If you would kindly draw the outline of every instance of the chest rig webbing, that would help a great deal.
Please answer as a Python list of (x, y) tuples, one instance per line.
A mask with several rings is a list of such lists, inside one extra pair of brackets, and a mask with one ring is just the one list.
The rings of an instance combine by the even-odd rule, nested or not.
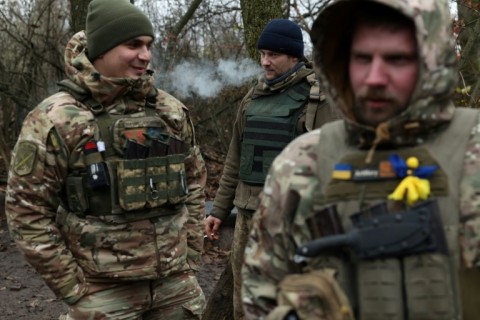
[[(375, 254), (368, 258), (359, 258), (358, 254), (351, 255), (328, 250), (310, 262), (317, 268), (329, 267), (338, 270), (337, 278), (349, 297), (359, 319), (462, 319), (462, 308), (458, 280), (460, 255), (459, 250), (459, 186), (467, 144), (472, 127), (476, 124), (478, 115), (470, 110), (457, 110), (454, 119), (449, 127), (421, 147), (407, 148), (389, 151), (377, 151), (372, 162), (373, 167), (378, 168), (378, 163), (385, 159), (390, 152), (395, 152), (405, 159), (410, 156), (416, 156), (422, 165), (435, 164), (440, 168), (430, 180), (431, 188), (431, 199), (437, 203), (438, 212), (429, 212), (430, 216), (438, 214), (440, 229), (445, 237), (447, 248), (430, 252), (412, 253), (398, 249), (398, 255), (375, 258)], [(336, 163), (350, 163), (353, 167), (370, 170), (372, 166), (363, 163), (367, 153), (345, 145), (346, 138), (342, 123), (333, 123), (322, 128), (321, 142), (318, 152), (319, 175), (318, 180), (321, 186), (313, 196), (313, 211), (307, 215), (306, 220), (313, 237), (325, 237), (321, 229), (327, 224), (324, 213), (330, 212), (333, 204), (338, 214), (341, 228), (328, 228), (348, 233), (363, 223), (376, 224), (386, 220), (377, 214), (387, 214), (388, 221), (395, 221), (396, 214), (406, 212), (415, 218), (416, 210), (392, 210), (391, 203), (385, 202), (388, 196), (398, 184), (399, 179), (387, 180), (353, 181), (353, 179), (342, 181), (330, 179)], [(387, 243), (394, 238), (393, 234), (385, 239), (378, 239), (378, 243)], [(385, 249), (380, 246), (373, 247), (377, 254)], [(422, 214), (418, 214), (418, 219), (423, 219)], [(362, 252), (364, 256), (370, 252)]]
[[(179, 209), (177, 205), (182, 204), (188, 194), (184, 162), (186, 149), (184, 143), (169, 133), (166, 123), (155, 112), (156, 94), (147, 97), (144, 116), (138, 115), (114, 115), (110, 114), (88, 94), (69, 81), (60, 83), (61, 90), (69, 93), (77, 100), (86, 105), (95, 116), (99, 130), (99, 136), (103, 141), (105, 146), (104, 151), (87, 154), (84, 150), (84, 160), (87, 170), (78, 170), (69, 174), (66, 183), (67, 206), (69, 210), (81, 216), (90, 215), (101, 217), (110, 220), (135, 220), (173, 214), (177, 213)], [(102, 186), (93, 186), (89, 181), (91, 165), (106, 169), (107, 183)]]
[(246, 110), (246, 120), (241, 147), (241, 154), (239, 174), (239, 178), (246, 183), (255, 184), (263, 184), (266, 178), (269, 169), (274, 159), (283, 149), (292, 140), (303, 132), (298, 132), (297, 127), (297, 122), (302, 111), (308, 100), (310, 92), (310, 86), (307, 82), (302, 82), (278, 94), (253, 98)]

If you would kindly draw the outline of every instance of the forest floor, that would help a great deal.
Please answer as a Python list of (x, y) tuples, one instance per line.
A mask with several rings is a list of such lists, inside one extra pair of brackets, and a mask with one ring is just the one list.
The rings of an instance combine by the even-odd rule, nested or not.
[[(56, 319), (67, 310), (66, 305), (61, 301), (57, 299), (31, 266), (27, 264), (9, 235), (4, 212), (4, 196), (5, 186), (0, 185), (0, 318), (6, 320), (45, 320)], [(233, 223), (221, 230), (221, 240), (216, 242), (205, 240), (205, 244), (202, 267), (197, 276), (199, 283), (203, 290), (207, 300), (207, 302), (227, 263), (233, 230)], [(218, 183), (222, 168), (221, 162), (218, 157), (212, 154), (205, 156), (209, 175), (208, 184), (206, 189), (207, 199), (213, 199)]]

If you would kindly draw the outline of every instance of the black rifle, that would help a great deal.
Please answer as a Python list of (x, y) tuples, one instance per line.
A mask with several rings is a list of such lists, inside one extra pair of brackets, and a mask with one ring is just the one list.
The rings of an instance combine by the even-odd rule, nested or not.
[(427, 200), (405, 211), (390, 213), (386, 210), (386, 206), (377, 207), (374, 214), (368, 215), (361, 213), (352, 216), (353, 228), (345, 233), (323, 237), (309, 242), (299, 247), (296, 252), (297, 261), (302, 261), (304, 257), (314, 257), (326, 252), (331, 252), (332, 249), (351, 248), (359, 259), (370, 259), (403, 256), (426, 252), (440, 252), (446, 254), (447, 250), (446, 242), (436, 200)]

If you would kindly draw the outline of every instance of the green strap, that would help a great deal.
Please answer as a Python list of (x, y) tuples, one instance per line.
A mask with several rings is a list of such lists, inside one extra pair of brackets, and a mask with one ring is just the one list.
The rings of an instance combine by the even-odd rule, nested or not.
[[(65, 79), (57, 83), (60, 91), (66, 92), (73, 96), (78, 101), (87, 106), (90, 111), (94, 114), (100, 130), (100, 136), (105, 144), (105, 157), (113, 156), (115, 152), (113, 148), (113, 138), (109, 131), (110, 128), (114, 121), (125, 116), (126, 115), (112, 115), (107, 112), (102, 104), (97, 101), (92, 97), (90, 92), (75, 83), (69, 79)], [(155, 88), (151, 93), (146, 96), (145, 109), (146, 116), (155, 116), (156, 110), (156, 97), (158, 92)]]
[(315, 81), (313, 85), (311, 86), (310, 91), (309, 98), (306, 110), (305, 126), (307, 130), (308, 131), (309, 131), (313, 130), (314, 126), (316, 113), (321, 101), (325, 100), (325, 99), (324, 95), (320, 95), (320, 89), (318, 81)]

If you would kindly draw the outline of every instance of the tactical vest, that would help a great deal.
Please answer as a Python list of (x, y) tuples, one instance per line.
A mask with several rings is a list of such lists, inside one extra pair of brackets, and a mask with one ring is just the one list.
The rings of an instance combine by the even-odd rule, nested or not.
[(253, 97), (246, 111), (246, 120), (241, 147), (241, 153), (239, 173), (239, 178), (246, 183), (260, 185), (264, 183), (270, 167), (274, 159), (283, 149), (292, 140), (303, 132), (298, 132), (297, 127), (297, 122), (302, 111), (308, 100), (310, 92), (310, 85), (303, 81), (278, 94), (265, 96)]
[(65, 80), (58, 84), (62, 91), (68, 92), (78, 101), (86, 105), (95, 116), (99, 130), (99, 139), (87, 141), (83, 148), (85, 170), (79, 170), (69, 173), (66, 180), (66, 193), (68, 209), (80, 216), (90, 215), (113, 221), (137, 220), (178, 213), (188, 193), (184, 161), (186, 149), (184, 143), (168, 132), (168, 126), (156, 113), (155, 108), (156, 94), (146, 98), (145, 115), (111, 115), (86, 92), (69, 80)]
[[(313, 237), (323, 237), (318, 230), (322, 227), (321, 215), (334, 204), (339, 215), (341, 228), (345, 232), (351, 230), (353, 224), (365, 215), (375, 216), (375, 206), (386, 201), (388, 196), (398, 184), (400, 179), (362, 180), (360, 173), (378, 170), (380, 165), (393, 151), (405, 159), (411, 156), (417, 157), (422, 165), (438, 165), (439, 169), (430, 180), (431, 188), (431, 198), (437, 202), (446, 243), (445, 252), (428, 252), (383, 258), (361, 259), (344, 252), (333, 251), (310, 260), (308, 268), (333, 268), (337, 270), (337, 279), (345, 291), (359, 319), (396, 319), (400, 320), (439, 319), (462, 319), (459, 285), (460, 263), (459, 240), (459, 188), (467, 145), (471, 130), (478, 121), (478, 112), (471, 110), (455, 110), (455, 115), (448, 128), (421, 146), (391, 150), (376, 151), (370, 166), (365, 164), (366, 152), (346, 145), (346, 134), (342, 120), (323, 126), (317, 156), (318, 170), (317, 191), (313, 196), (313, 210), (308, 213), (301, 213)], [(347, 163), (360, 170), (357, 179), (343, 180), (332, 179), (333, 168), (339, 163)], [(401, 220), (402, 216), (393, 215)]]

